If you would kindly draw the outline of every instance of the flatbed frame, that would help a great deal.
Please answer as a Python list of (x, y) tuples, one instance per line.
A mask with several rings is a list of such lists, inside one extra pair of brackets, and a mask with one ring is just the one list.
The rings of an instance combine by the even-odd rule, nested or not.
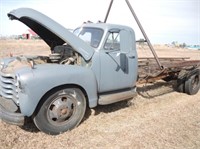
[(185, 73), (189, 72), (196, 69), (199, 69), (200, 65), (200, 60), (187, 60), (190, 58), (186, 57), (178, 57), (174, 58), (166, 57), (159, 58), (159, 59), (163, 66), (163, 68), (164, 69), (160, 70), (154, 58), (152, 57), (141, 57), (143, 58), (138, 58), (138, 83), (140, 84), (142, 83), (153, 82), (157, 80), (168, 78), (168, 80), (170, 80), (177, 79), (181, 71), (185, 71)]

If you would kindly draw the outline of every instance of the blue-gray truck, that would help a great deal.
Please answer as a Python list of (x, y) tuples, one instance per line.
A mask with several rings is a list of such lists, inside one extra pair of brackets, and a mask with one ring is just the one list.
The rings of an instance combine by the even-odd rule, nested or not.
[(86, 23), (71, 32), (45, 15), (35, 10), (28, 8), (19, 8), (8, 13), (8, 17), (12, 20), (17, 20), (25, 24), (40, 36), (50, 48), (51, 52), (50, 56), (19, 56), (3, 58), (0, 61), (0, 118), (7, 123), (18, 125), (24, 125), (26, 118), (31, 118), (38, 129), (48, 134), (56, 135), (72, 129), (80, 123), (84, 116), (87, 107), (93, 108), (99, 105), (105, 105), (124, 100), (133, 98), (137, 93), (137, 83), (152, 82), (161, 79), (168, 81), (171, 80), (177, 80), (177, 91), (192, 95), (197, 93), (200, 87), (200, 73), (199, 69), (200, 61), (181, 58), (144, 58), (138, 59), (136, 48), (136, 44), (134, 30), (129, 27), (120, 25), (108, 24), (104, 22), (92, 23)]

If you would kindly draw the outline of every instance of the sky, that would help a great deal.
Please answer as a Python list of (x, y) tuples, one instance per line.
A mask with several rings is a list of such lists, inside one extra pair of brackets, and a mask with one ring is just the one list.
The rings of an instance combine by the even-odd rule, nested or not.
[[(180, 43), (193, 44), (200, 44), (200, 0), (129, 0), (143, 27), (151, 42), (155, 44), (157, 43), (166, 44), (176, 41)], [(110, 0), (0, 0), (0, 36), (16, 35), (20, 35), (28, 29), (25, 25), (18, 21), (12, 21), (7, 18), (7, 13), (14, 9), (22, 7), (27, 7), (35, 9), (43, 13), (53, 19), (67, 28), (74, 29), (79, 26), (84, 22), (89, 20), (93, 22), (97, 22), (99, 20), (104, 21), (105, 16), (110, 2)], [(107, 23), (111, 23), (125, 25), (132, 27), (134, 30), (136, 35), (136, 39), (141, 39), (143, 37), (126, 4), (125, 0), (114, 0), (113, 6), (107, 21)]]

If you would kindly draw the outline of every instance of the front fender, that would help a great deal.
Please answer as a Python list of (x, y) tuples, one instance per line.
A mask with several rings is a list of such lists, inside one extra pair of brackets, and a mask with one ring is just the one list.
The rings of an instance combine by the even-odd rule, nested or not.
[(89, 105), (90, 107), (94, 107), (97, 106), (97, 83), (96, 78), (94, 74), (91, 69), (78, 66), (74, 65), (70, 65), (48, 64), (44, 64), (42, 65), (36, 65), (34, 69), (28, 68), (24, 68), (18, 71), (17, 73), (19, 77), (21, 91), (19, 93), (19, 103), (21, 112), (26, 116), (31, 116), (35, 110), (40, 100), (47, 92), (56, 87), (63, 85), (72, 84), (80, 86), (86, 91), (88, 97)]

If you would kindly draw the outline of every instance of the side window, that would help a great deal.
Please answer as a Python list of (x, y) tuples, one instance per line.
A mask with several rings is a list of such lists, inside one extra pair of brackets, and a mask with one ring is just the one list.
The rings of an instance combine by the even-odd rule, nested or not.
[(110, 32), (104, 46), (104, 49), (109, 50), (120, 50), (120, 33), (118, 32)]

